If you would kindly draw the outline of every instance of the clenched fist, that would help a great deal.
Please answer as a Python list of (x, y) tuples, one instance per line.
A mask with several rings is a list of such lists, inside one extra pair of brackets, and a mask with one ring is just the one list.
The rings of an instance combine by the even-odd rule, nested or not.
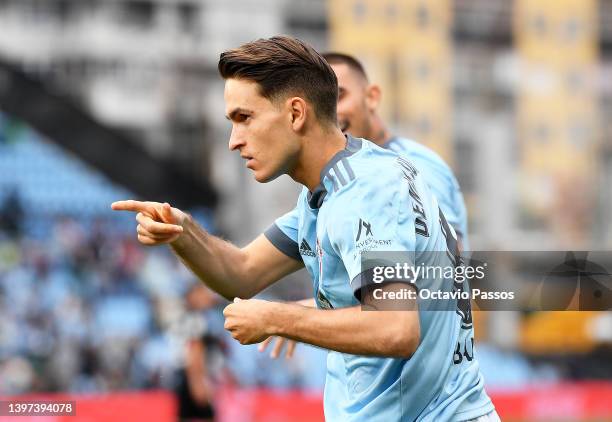
[(254, 299), (246, 300), (235, 298), (233, 303), (229, 304), (224, 310), (225, 322), (224, 328), (230, 332), (233, 338), (237, 340), (244, 345), (258, 343), (264, 340), (275, 333), (275, 309), (276, 303), (267, 301)]

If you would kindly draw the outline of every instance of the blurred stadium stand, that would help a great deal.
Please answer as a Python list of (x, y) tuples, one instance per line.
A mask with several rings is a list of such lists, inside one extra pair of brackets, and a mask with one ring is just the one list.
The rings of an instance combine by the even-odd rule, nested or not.
[[(199, 206), (214, 207), (217, 197), (215, 192), (205, 179), (196, 179), (193, 174), (182, 171), (178, 165), (165, 159), (154, 157), (140, 146), (118, 132), (98, 123), (85, 112), (71, 104), (70, 100), (48, 90), (43, 84), (34, 80), (6, 63), (0, 62), (0, 73), (3, 83), (0, 87), (0, 107), (13, 115), (25, 121), (47, 135), (47, 139), (55, 142), (81, 159), (103, 172), (108, 178), (138, 194), (142, 198), (160, 201), (168, 201), (181, 208), (193, 208)], [(31, 159), (44, 160), (50, 150), (45, 151), (42, 144), (34, 142), (17, 142), (22, 151), (16, 151), (17, 156), (5, 155), (6, 163), (17, 160), (14, 165), (23, 167)], [(42, 190), (46, 188), (44, 181), (44, 176), (29, 184)], [(60, 165), (55, 168), (36, 168), (40, 175), (53, 174)], [(98, 196), (102, 200), (108, 200), (110, 196), (100, 197), (99, 192), (93, 192), (92, 196)], [(47, 167), (53, 166), (53, 159), (49, 156), (46, 161)], [(73, 191), (84, 196), (90, 193), (85, 190)], [(48, 190), (47, 195), (51, 200), (56, 191)], [(79, 199), (75, 196), (73, 203), (79, 206)], [(7, 166), (5, 170), (9, 173), (15, 169)], [(116, 150), (121, 150), (120, 161), (116, 154)], [(85, 198), (83, 204), (88, 202)]]

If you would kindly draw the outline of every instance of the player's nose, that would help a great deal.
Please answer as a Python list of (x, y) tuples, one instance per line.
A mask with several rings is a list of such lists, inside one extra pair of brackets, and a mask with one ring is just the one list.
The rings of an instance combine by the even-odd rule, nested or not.
[(229, 141), (229, 150), (232, 151), (239, 149), (246, 144), (243, 137), (238, 135), (237, 131), (233, 130), (232, 130)]

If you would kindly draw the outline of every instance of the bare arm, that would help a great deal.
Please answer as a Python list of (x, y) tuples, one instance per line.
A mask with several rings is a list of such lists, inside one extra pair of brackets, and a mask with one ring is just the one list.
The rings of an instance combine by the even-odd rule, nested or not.
[[(286, 343), (286, 351), (285, 355), (286, 359), (292, 358), (297, 345), (297, 341), (278, 336), (271, 336), (259, 344), (258, 349), (259, 352), (264, 352), (270, 343), (275, 339), (275, 343), (270, 353), (270, 358), (275, 359), (279, 357), (283, 348)], [(294, 302), (296, 304), (303, 306), (312, 308), (316, 308), (317, 306), (314, 298), (308, 298), (310, 299), (305, 299)]]
[(281, 311), (275, 334), (324, 348), (350, 354), (409, 358), (417, 348), (419, 341), (419, 332), (418, 311), (363, 311), (360, 306), (335, 310), (323, 310), (287, 305)]
[(302, 267), (303, 263), (288, 257), (277, 249), (264, 235), (260, 235), (244, 248), (240, 248), (220, 238), (211, 235), (205, 231), (189, 217), (183, 226), (185, 230), (183, 235), (170, 245), (183, 262), (188, 267), (207, 285), (218, 293), (231, 300), (235, 297), (250, 298), (276, 281)]
[[(239, 301), (227, 306), (224, 312), (226, 319), (225, 327), (243, 344), (257, 343), (271, 335), (277, 335), (328, 349), (350, 354), (407, 358), (413, 354), (420, 341), (420, 324), (415, 300), (410, 304), (411, 310), (369, 311), (363, 310), (361, 306), (332, 310), (321, 310), (298, 305), (251, 300)], [(384, 291), (398, 291), (405, 284), (391, 284), (384, 287)], [(366, 298), (366, 303), (371, 302), (370, 298)]]
[(305, 299), (295, 302), (298, 304), (307, 307), (316, 308), (317, 306), (314, 298), (307, 298), (309, 299)]
[(169, 205), (154, 202), (120, 201), (113, 203), (113, 209), (137, 212), (136, 218), (139, 224), (137, 228), (139, 241), (146, 245), (169, 244), (185, 265), (189, 268), (210, 288), (230, 300), (235, 297), (250, 298), (277, 280), (301, 268), (304, 264), (285, 255), (273, 246), (262, 234), (244, 248), (240, 248), (220, 238), (210, 234), (201, 227), (187, 214)]

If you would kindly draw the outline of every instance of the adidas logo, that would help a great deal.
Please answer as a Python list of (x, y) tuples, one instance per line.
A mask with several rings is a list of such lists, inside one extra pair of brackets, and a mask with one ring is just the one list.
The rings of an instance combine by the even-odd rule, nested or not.
[(299, 253), (306, 256), (315, 257), (316, 255), (309, 245), (305, 239), (303, 239), (300, 245), (299, 249)]

